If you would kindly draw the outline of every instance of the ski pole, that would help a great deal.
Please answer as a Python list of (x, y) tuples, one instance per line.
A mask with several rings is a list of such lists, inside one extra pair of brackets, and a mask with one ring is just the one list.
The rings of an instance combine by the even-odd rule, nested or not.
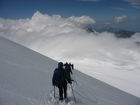
[(70, 84), (72, 91), (72, 93), (74, 98), (75, 104), (76, 102), (76, 98), (75, 97), (73, 88), (71, 84)]

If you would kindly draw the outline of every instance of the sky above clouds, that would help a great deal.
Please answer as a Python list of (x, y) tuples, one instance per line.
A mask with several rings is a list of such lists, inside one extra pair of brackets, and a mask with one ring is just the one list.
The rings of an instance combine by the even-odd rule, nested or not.
[[(138, 16), (140, 17), (139, 10), (140, 4), (139, 0), (0, 0), (0, 17), (9, 18), (26, 18), (31, 17), (33, 13), (37, 11), (37, 10), (43, 13), (54, 14), (59, 14), (65, 17), (73, 16), (78, 16), (87, 15), (93, 17), (97, 20), (100, 20), (109, 19), (115, 16), (126, 15), (131, 16), (129, 17)], [(121, 10), (117, 8), (121, 8), (123, 10)]]
[[(95, 19), (97, 23), (102, 21), (103, 24), (109, 22), (107, 23), (112, 23), (114, 22), (114, 18), (119, 17), (125, 16), (127, 17), (126, 21), (121, 21), (116, 23), (119, 23), (126, 22), (126, 24), (117, 26), (122, 28), (127, 29), (129, 23), (133, 24), (133, 26), (139, 27), (140, 22), (140, 1), (138, 0), (0, 0), (0, 18), (16, 19), (27, 18), (31, 18), (33, 14), (37, 11), (39, 11), (46, 14), (46, 13), (50, 15), (57, 14), (61, 15), (61, 16), (66, 18), (72, 16), (90, 16), (90, 17)], [(130, 29), (140, 31), (140, 29), (139, 28), (135, 29), (132, 27), (128, 28)]]

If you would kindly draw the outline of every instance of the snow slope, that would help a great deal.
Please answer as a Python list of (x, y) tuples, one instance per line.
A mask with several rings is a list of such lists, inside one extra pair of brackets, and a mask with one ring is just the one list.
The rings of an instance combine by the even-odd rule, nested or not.
[[(1, 37), (0, 38), (0, 105), (64, 105), (67, 103), (57, 103), (53, 96), (53, 88), (51, 82), (52, 75), (53, 71), (57, 66), (57, 62), (51, 59), (31, 50), (24, 47), (8, 40)], [(136, 97), (122, 91), (109, 85), (91, 77), (80, 72), (76, 70), (72, 71), (74, 72), (73, 78), (77, 81), (77, 83), (73, 83), (74, 92), (76, 99), (76, 103), (74, 102), (74, 98), (70, 87), (69, 85), (68, 92), (68, 96), (70, 100), (67, 104), (68, 105), (140, 105), (140, 99)], [(56, 96), (58, 95), (58, 91), (56, 88)]]

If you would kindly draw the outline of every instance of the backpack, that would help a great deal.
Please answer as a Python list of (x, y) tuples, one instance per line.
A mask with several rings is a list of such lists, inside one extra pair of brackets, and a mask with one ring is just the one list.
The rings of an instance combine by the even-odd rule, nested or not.
[(65, 75), (64, 70), (59, 70), (58, 68), (56, 69), (55, 70), (53, 76), (53, 85), (60, 87), (66, 85), (67, 84)]

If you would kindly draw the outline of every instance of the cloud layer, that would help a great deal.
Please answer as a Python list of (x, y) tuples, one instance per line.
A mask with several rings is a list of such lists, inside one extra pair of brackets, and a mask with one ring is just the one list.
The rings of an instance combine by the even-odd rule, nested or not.
[[(96, 22), (95, 20), (87, 16), (75, 17), (74, 16), (67, 18), (63, 18), (59, 15), (54, 15), (50, 16), (46, 14), (41, 14), (40, 12), (36, 12), (31, 19), (21, 19), (17, 20), (5, 19), (0, 19), (0, 35), (23, 45), (45, 55), (50, 57), (59, 61), (66, 61), (74, 63), (79, 70), (97, 78), (101, 79), (117, 84), (121, 84), (121, 87), (126, 89), (126, 90), (130, 91), (127, 86), (132, 86), (132, 84), (129, 85), (129, 81), (133, 83), (136, 82), (139, 77), (138, 72), (140, 69), (139, 61), (140, 63), (140, 45), (139, 47), (140, 39), (140, 33), (135, 34), (132, 38), (126, 39), (119, 39), (115, 37), (113, 33), (104, 32), (100, 33), (89, 33), (83, 28), (90, 24), (95, 24)], [(124, 78), (120, 81), (112, 81), (118, 78)], [(130, 71), (134, 71), (138, 73), (135, 74), (131, 73), (131, 76), (129, 75)], [(135, 88), (133, 93), (137, 94), (138, 93)], [(127, 80), (127, 83), (121, 81), (123, 80)], [(140, 87), (140, 83), (135, 83), (139, 85)], [(129, 76), (123, 76), (127, 74)], [(122, 19), (118, 19), (119, 21)], [(129, 88), (131, 89), (135, 87)]]
[[(36, 12), (32, 17), (31, 19), (22, 19), (16, 20), (4, 19), (0, 19), (0, 35), (19, 43), (43, 54), (51, 57), (57, 60), (72, 60), (82, 61), (86, 59), (91, 60), (95, 59), (96, 58), (110, 60), (107, 58), (110, 58), (111, 62), (115, 59), (122, 59), (121, 55), (126, 56), (128, 56), (129, 59), (130, 57), (129, 53), (124, 54), (124, 49), (129, 52), (137, 52), (140, 50), (138, 49), (134, 49), (138, 47), (135, 43), (137, 39), (137, 43), (138, 42), (140, 41), (138, 36), (137, 34), (138, 38), (124, 39), (119, 39), (119, 41), (116, 37), (115, 38), (113, 33), (104, 32), (102, 33), (89, 33), (85, 30), (83, 28), (90, 24), (95, 24), (96, 22), (95, 20), (87, 16), (75, 17), (74, 16), (67, 18), (63, 18), (59, 15), (54, 15), (50, 16), (46, 14), (41, 14), (40, 12)], [(115, 17), (116, 22), (120, 22), (124, 21), (127, 17), (126, 16), (122, 16), (120, 17)], [(116, 58), (115, 55), (121, 56)], [(112, 58), (109, 57), (111, 56)]]

